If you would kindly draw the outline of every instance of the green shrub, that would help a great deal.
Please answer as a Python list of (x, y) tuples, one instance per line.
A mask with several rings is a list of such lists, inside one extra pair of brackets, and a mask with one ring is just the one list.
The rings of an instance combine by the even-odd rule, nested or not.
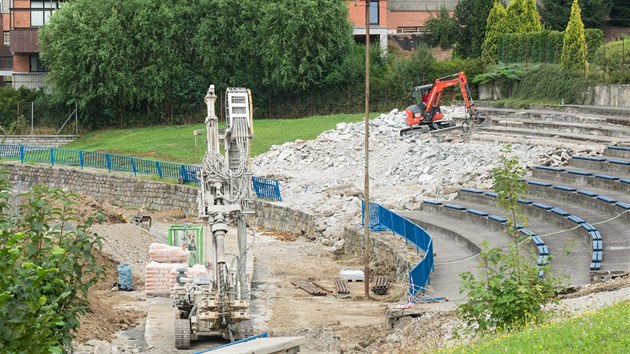
[(539, 65), (530, 67), (524, 76), (515, 86), (513, 93), (514, 98), (534, 100), (562, 102), (569, 104), (582, 104), (584, 99), (583, 94), (588, 88), (594, 84), (594, 81), (588, 77), (584, 78), (582, 73), (563, 72), (558, 65), (549, 65), (543, 66)]
[(547, 267), (542, 267), (545, 272), (545, 277), (539, 277), (539, 269), (536, 264), (535, 256), (525, 249), (527, 239), (520, 235), (516, 227), (517, 222), (525, 226), (527, 220), (521, 210), (518, 201), (526, 192), (527, 188), (522, 178), (525, 174), (525, 169), (515, 157), (511, 156), (511, 147), (507, 146), (502, 151), (499, 165), (492, 170), (495, 188), (498, 195), (498, 203), (505, 212), (508, 220), (506, 231), (514, 238), (510, 241), (507, 251), (497, 248), (490, 248), (488, 242), (484, 241), (480, 255), (479, 275), (475, 275), (468, 270), (460, 275), (462, 282), (460, 292), (467, 294), (467, 301), (458, 306), (458, 313), (469, 325), (476, 326), (477, 330), (483, 332), (498, 330), (509, 330), (522, 327), (529, 323), (538, 321), (542, 316), (541, 306), (551, 300), (560, 284), (560, 279), (553, 276)]
[(598, 49), (594, 56), (594, 62), (603, 67), (610, 68), (621, 68), (622, 64), (630, 65), (630, 40), (621, 40), (608, 43)]
[[(527, 62), (536, 63), (560, 63), (563, 43), (564, 32), (548, 30), (544, 30), (539, 32), (502, 34), (498, 36), (497, 43), (497, 61), (508, 63), (518, 62), (523, 63)], [(603, 32), (598, 29), (586, 29), (585, 33), (589, 61), (593, 57), (597, 56), (596, 51), (603, 43)]]
[(457, 41), (458, 29), (457, 23), (454, 18), (450, 17), (449, 12), (446, 6), (442, 5), (437, 18), (432, 15), (425, 23), (426, 28), (429, 32), (430, 41), (432, 46), (436, 47), (438, 46), (444, 49), (449, 48)]
[(7, 211), (15, 209), (9, 203), (11, 185), (2, 177), (0, 183), (0, 286), (0, 342), (4, 353), (61, 353), (69, 350), (73, 337), (73, 332), (79, 325), (79, 315), (84, 315), (87, 308), (87, 291), (99, 278), (102, 270), (97, 264), (93, 249), (102, 245), (99, 237), (89, 231), (92, 220), (82, 223), (77, 221), (72, 207), (78, 202), (76, 196), (60, 190), (37, 186), (21, 200), (27, 200), (19, 209), (17, 216), (10, 216)]

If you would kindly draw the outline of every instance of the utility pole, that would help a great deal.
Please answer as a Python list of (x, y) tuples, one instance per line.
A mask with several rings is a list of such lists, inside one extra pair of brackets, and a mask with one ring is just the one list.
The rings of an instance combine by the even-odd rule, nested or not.
[(364, 281), (365, 289), (365, 298), (370, 299), (369, 290), (369, 275), (370, 246), (369, 231), (370, 227), (369, 186), (369, 106), (370, 56), (370, 0), (365, 0), (365, 26), (366, 34), (365, 65), (366, 69), (365, 78), (365, 113), (364, 122), (365, 150), (364, 197), (364, 252), (365, 258), (364, 273), (365, 277)]

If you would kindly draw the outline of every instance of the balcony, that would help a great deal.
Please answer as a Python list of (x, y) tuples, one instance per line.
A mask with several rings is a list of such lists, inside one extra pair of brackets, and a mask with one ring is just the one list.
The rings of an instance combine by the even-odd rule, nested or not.
[(38, 28), (24, 28), (22, 29), (15, 29), (11, 30), (10, 37), (10, 46), (11, 52), (16, 53), (39, 53), (38, 38)]

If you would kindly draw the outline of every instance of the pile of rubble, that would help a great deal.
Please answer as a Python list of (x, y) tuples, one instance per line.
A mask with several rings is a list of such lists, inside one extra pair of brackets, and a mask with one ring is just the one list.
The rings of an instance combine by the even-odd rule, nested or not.
[[(498, 161), (502, 146), (497, 143), (473, 141), (460, 133), (450, 133), (446, 136), (426, 134), (400, 136), (399, 131), (406, 126), (404, 113), (394, 110), (370, 121), (370, 199), (392, 209), (417, 209), (424, 198), (452, 199), (460, 187), (490, 189), (492, 182), (490, 172)], [(314, 215), (325, 245), (342, 247), (341, 232), (346, 225), (360, 222), (362, 193), (364, 184), (364, 123), (339, 123), (336, 129), (324, 132), (317, 139), (310, 141), (297, 141), (274, 146), (267, 152), (254, 159), (254, 171), (256, 175), (279, 179), (285, 205)], [(514, 145), (513, 152), (523, 164), (530, 166), (541, 164), (558, 166), (565, 163), (572, 153), (569, 149), (562, 149), (540, 146)], [(460, 108), (442, 107), (446, 119), (464, 115)]]

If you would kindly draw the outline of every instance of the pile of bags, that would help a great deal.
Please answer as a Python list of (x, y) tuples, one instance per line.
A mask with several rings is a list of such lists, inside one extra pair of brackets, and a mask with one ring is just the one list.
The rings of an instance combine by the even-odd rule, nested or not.
[(165, 244), (156, 243), (152, 243), (149, 247), (149, 256), (152, 261), (162, 263), (187, 263), (189, 252), (179, 247), (170, 246)]
[(209, 277), (204, 265), (195, 265), (192, 267), (188, 267), (187, 263), (189, 252), (179, 247), (169, 246), (164, 244), (152, 243), (149, 248), (149, 254), (151, 262), (145, 267), (145, 289), (147, 295), (160, 296), (170, 296), (171, 290), (176, 285), (177, 269), (182, 268), (187, 270), (186, 273), (189, 278), (202, 279)]

